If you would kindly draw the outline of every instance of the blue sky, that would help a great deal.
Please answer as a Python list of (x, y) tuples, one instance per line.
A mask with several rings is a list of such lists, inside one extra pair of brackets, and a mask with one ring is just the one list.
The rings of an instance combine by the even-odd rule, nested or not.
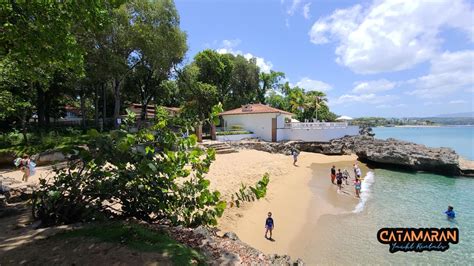
[(189, 49), (186, 61), (190, 62), (196, 53), (207, 48), (214, 49), (222, 53), (228, 52), (256, 58), (262, 71), (276, 70), (284, 72), (289, 82), (309, 90), (314, 89), (327, 92), (331, 109), (338, 114), (356, 117), (363, 116), (403, 117), (412, 116), (421, 116), (474, 111), (474, 8), (472, 2), (463, 0), (441, 1), (426, 1), (380, 0), (374, 1), (242, 0), (175, 0), (181, 19), (181, 28), (187, 32)]

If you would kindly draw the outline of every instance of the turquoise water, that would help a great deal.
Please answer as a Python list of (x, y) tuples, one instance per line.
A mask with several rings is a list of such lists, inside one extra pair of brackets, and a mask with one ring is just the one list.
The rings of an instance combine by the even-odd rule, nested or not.
[[(396, 265), (419, 264), (444, 265), (448, 264), (465, 265), (474, 264), (474, 178), (456, 178), (424, 173), (408, 173), (376, 169), (374, 176), (374, 183), (366, 193), (370, 196), (364, 208), (360, 213), (350, 213), (339, 215), (328, 215), (320, 219), (317, 226), (327, 227), (326, 233), (317, 236), (314, 240), (314, 252), (306, 259), (309, 264), (371, 264), (392, 264)], [(450, 248), (444, 252), (435, 251), (418, 253), (412, 252), (399, 252), (392, 254), (388, 251), (389, 247), (378, 242), (376, 238), (377, 231), (384, 227), (459, 227), (460, 240), (458, 244), (450, 244)], [(449, 204), (453, 206), (457, 216), (454, 222), (448, 221), (443, 213)]]
[(474, 161), (474, 126), (453, 126), (451, 127), (383, 127), (373, 128), (373, 130), (376, 135), (375, 137), (380, 139), (393, 138), (409, 141), (433, 147), (449, 147), (455, 150), (461, 156)]

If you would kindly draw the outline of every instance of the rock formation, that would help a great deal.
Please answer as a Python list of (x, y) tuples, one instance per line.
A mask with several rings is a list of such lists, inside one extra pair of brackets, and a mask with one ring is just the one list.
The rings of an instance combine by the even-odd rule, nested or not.
[(474, 173), (473, 164), (464, 163), (460, 167), (460, 158), (451, 148), (432, 148), (422, 145), (409, 142), (392, 139), (383, 140), (375, 138), (370, 134), (355, 136), (348, 136), (327, 142), (268, 142), (257, 140), (245, 140), (233, 143), (231, 144), (237, 148), (249, 148), (274, 153), (278, 153), (289, 154), (292, 146), (302, 151), (326, 154), (327, 155), (342, 155), (355, 153), (361, 161), (378, 166), (383, 167), (412, 170), (415, 171), (426, 171), (454, 176), (459, 175), (471, 175)]

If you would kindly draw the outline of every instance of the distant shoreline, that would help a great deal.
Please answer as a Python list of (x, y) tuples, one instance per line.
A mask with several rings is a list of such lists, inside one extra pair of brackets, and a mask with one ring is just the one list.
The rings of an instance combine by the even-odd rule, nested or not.
[(372, 128), (376, 128), (413, 128), (429, 128), (448, 127), (474, 127), (474, 125), (398, 125), (396, 126), (376, 126)]

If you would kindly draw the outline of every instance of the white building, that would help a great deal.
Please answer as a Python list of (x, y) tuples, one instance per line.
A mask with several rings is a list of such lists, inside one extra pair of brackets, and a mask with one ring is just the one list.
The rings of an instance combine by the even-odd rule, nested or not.
[(250, 104), (232, 110), (226, 111), (220, 114), (223, 120), (223, 129), (228, 130), (234, 127), (240, 127), (245, 130), (254, 133), (245, 135), (231, 135), (217, 136), (217, 140), (238, 140), (251, 137), (258, 138), (267, 141), (286, 141), (290, 140), (299, 141), (315, 141), (326, 142), (332, 139), (343, 137), (347, 135), (359, 135), (359, 128), (356, 126), (349, 126), (347, 122), (332, 123), (316, 122), (312, 123), (292, 122), (291, 119), (294, 114), (262, 104)]

